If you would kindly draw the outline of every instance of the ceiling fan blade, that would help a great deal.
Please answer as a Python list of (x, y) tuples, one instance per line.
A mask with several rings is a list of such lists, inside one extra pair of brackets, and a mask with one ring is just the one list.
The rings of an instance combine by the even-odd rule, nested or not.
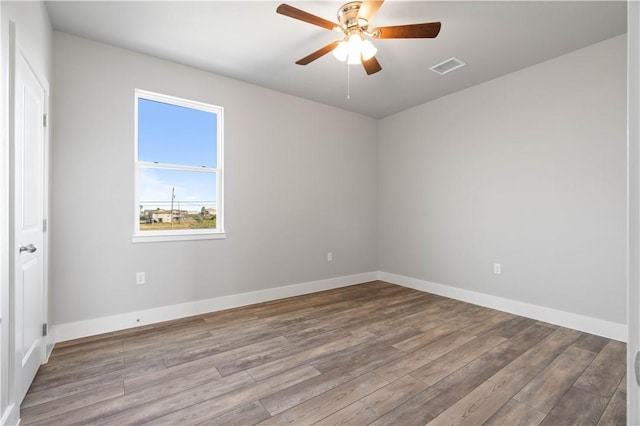
[(296, 8), (286, 4), (282, 4), (277, 7), (276, 12), (283, 15), (306, 22), (311, 24), (316, 25), (329, 30), (332, 30), (339, 25), (337, 24), (317, 16)]
[(368, 60), (362, 60), (362, 63), (365, 70), (368, 75), (374, 74), (382, 69), (379, 63), (375, 57), (375, 55)]
[(334, 41), (318, 50), (303, 58), (297, 61), (296, 60), (296, 64), (301, 65), (306, 65), (315, 60), (334, 50), (338, 45), (341, 41)]
[(362, 4), (359, 9), (358, 18), (362, 18), (370, 21), (377, 12), (382, 5), (384, 0), (364, 0)]
[(413, 38), (435, 38), (439, 33), (441, 26), (441, 22), (434, 22), (430, 23), (427, 23), (393, 26), (375, 28), (371, 32), (374, 38), (381, 39)]

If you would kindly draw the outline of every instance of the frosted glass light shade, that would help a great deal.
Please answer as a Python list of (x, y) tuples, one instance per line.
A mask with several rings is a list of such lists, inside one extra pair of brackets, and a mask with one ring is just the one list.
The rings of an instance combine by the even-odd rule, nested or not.
[(356, 64), (360, 63), (360, 56), (362, 48), (363, 41), (360, 35), (361, 34), (353, 33), (348, 37), (347, 46), (348, 44), (348, 64)]
[(347, 43), (343, 41), (342, 40), (334, 50), (333, 49), (333, 54), (339, 61), (344, 62), (348, 59), (348, 55), (349, 53)]
[(367, 60), (371, 59), (377, 52), (377, 48), (368, 40), (364, 40), (362, 44), (361, 52), (362, 56), (362, 59)]

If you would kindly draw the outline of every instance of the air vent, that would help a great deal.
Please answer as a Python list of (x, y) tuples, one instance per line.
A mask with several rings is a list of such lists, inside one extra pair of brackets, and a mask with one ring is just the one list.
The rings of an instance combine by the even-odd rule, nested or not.
[(454, 57), (450, 58), (445, 61), (431, 67), (429, 69), (440, 75), (443, 75), (460, 68), (467, 64)]

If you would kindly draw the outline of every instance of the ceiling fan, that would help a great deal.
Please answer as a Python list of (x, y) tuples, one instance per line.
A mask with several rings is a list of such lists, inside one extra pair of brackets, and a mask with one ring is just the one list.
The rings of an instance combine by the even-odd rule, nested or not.
[(375, 39), (422, 38), (435, 38), (440, 31), (441, 23), (437, 22), (381, 27), (377, 27), (369, 31), (368, 27), (370, 21), (382, 5), (384, 1), (365, 0), (348, 2), (340, 7), (337, 14), (339, 24), (327, 20), (286, 4), (282, 4), (276, 9), (277, 13), (315, 25), (333, 31), (342, 32), (345, 39), (335, 41), (319, 49), (307, 56), (297, 61), (296, 64), (306, 65), (332, 51), (339, 60), (352, 64), (362, 63), (365, 70), (368, 75), (374, 74), (382, 69), (375, 56), (377, 49), (365, 36)]

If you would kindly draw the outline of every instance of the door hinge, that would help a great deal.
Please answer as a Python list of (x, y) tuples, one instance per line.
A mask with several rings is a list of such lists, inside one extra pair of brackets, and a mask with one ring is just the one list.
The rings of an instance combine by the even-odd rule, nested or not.
[(43, 127), (47, 127), (47, 114), (43, 114)]
[(42, 328), (42, 336), (45, 337), (47, 336), (48, 332), (48, 325), (47, 323), (43, 323)]
[(43, 232), (47, 232), (48, 226), (48, 224), (47, 219), (43, 219)]

